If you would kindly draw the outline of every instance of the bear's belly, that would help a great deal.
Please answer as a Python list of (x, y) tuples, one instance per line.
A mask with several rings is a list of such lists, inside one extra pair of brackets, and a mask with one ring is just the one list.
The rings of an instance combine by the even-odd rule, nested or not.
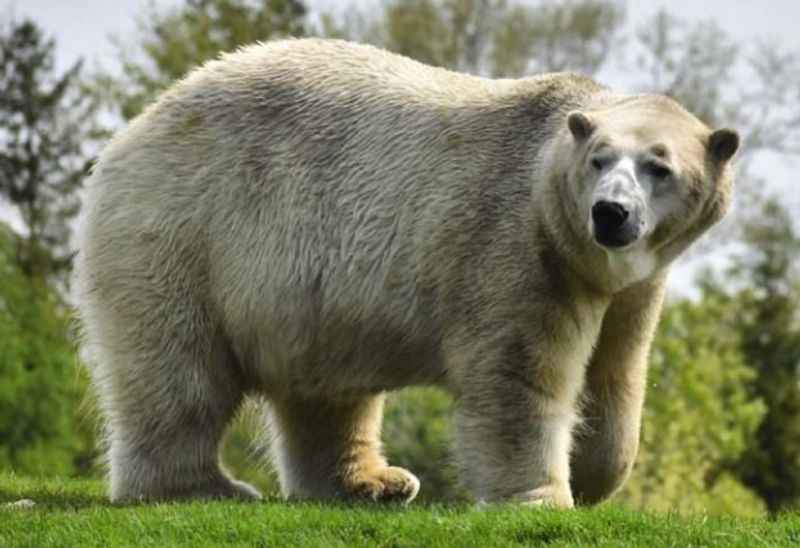
[(359, 318), (351, 309), (348, 314), (337, 314), (330, 311), (313, 315), (299, 306), (293, 315), (283, 315), (282, 321), (262, 321), (234, 346), (256, 389), (269, 396), (349, 396), (397, 389), (413, 385), (430, 385), (444, 382), (445, 373), (439, 351), (440, 343), (436, 328), (422, 318), (389, 318), (379, 310)]

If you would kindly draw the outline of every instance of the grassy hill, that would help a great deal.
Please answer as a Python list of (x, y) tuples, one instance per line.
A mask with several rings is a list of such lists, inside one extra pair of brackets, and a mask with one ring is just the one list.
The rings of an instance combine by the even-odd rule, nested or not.
[[(771, 521), (665, 515), (632, 512), (610, 505), (588, 510), (561, 511), (502, 506), (480, 509), (470, 506), (438, 506), (382, 507), (287, 503), (271, 499), (262, 503), (213, 502), (114, 507), (105, 501), (102, 482), (82, 480), (42, 480), (0, 475), (0, 547), (94, 546), (237, 546), (400, 547), (423, 546), (429, 547), (558, 546), (647, 546), (652, 547), (685, 546), (800, 546), (800, 515), (785, 515)], [(11, 507), (7, 504), (27, 497), (37, 503), (30, 509)]]

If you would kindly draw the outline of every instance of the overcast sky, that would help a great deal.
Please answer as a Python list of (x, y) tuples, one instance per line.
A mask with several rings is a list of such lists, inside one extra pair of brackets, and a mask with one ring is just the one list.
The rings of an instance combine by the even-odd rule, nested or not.
[[(126, 37), (133, 33), (136, 14), (141, 14), (152, 1), (159, 8), (180, 4), (180, 0), (0, 0), (4, 12), (10, 10), (18, 16), (31, 16), (57, 38), (61, 59), (74, 59), (80, 56), (98, 60), (113, 61), (114, 51), (109, 46), (108, 36)], [(780, 40), (783, 44), (800, 48), (800, 0), (678, 0), (664, 1), (638, 0), (628, 2), (629, 20), (635, 23), (662, 7), (668, 8), (671, 13), (695, 19), (715, 19), (722, 28), (743, 41), (768, 37)], [(330, 10), (353, 3), (364, 6), (376, 6), (377, 0), (311, 0), (306, 3), (314, 10)]]
[[(99, 64), (108, 67), (115, 65), (116, 51), (111, 44), (111, 36), (130, 41), (135, 34), (135, 20), (151, 3), (160, 9), (180, 4), (181, 0), (0, 0), (0, 13), (10, 13), (17, 18), (28, 16), (37, 21), (57, 42), (57, 62), (60, 67), (66, 67), (80, 57), (84, 57), (90, 67)], [(672, 14), (691, 19), (713, 19), (740, 43), (768, 40), (800, 52), (800, 0), (673, 0), (667, 1), (640, 0), (627, 2), (629, 24), (637, 25), (663, 6)], [(800, 194), (796, 190), (796, 177), (794, 173), (800, 162), (789, 158), (769, 156), (757, 159), (754, 171), (775, 182), (777, 189), (786, 191), (787, 201), (796, 211), (800, 211)], [(354, 4), (364, 7), (377, 5), (380, 0), (308, 0), (307, 4), (314, 11), (328, 11)], [(673, 288), (684, 290), (689, 284), (692, 271), (688, 268), (682, 268), (673, 277)], [(4, 211), (0, 203), (0, 218), (9, 216)], [(611, 80), (611, 86), (625, 85)]]

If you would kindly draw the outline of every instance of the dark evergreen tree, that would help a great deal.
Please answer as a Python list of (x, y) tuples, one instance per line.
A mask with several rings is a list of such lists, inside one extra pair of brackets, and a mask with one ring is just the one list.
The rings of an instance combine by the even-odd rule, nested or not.
[(78, 191), (90, 164), (87, 149), (94, 135), (93, 100), (81, 88), (79, 78), (81, 67), (80, 61), (60, 75), (56, 74), (54, 58), (54, 41), (46, 38), (34, 22), (28, 20), (0, 25), (0, 196), (17, 209), (27, 232), (17, 242), (16, 261), (28, 277), (45, 277), (65, 273), (70, 267), (71, 255), (67, 247), (71, 233), (70, 223), (79, 211), (80, 203)]

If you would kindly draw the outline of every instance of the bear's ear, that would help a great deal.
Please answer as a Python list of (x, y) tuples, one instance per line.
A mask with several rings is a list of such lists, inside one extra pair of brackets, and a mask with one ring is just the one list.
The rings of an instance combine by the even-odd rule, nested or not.
[(567, 116), (567, 124), (572, 134), (577, 141), (584, 141), (593, 133), (596, 127), (595, 123), (590, 117), (583, 113), (578, 111), (572, 111)]
[(740, 143), (740, 139), (737, 131), (725, 128), (713, 131), (708, 140), (708, 149), (712, 158), (716, 163), (721, 164), (728, 161), (735, 154), (739, 147)]

